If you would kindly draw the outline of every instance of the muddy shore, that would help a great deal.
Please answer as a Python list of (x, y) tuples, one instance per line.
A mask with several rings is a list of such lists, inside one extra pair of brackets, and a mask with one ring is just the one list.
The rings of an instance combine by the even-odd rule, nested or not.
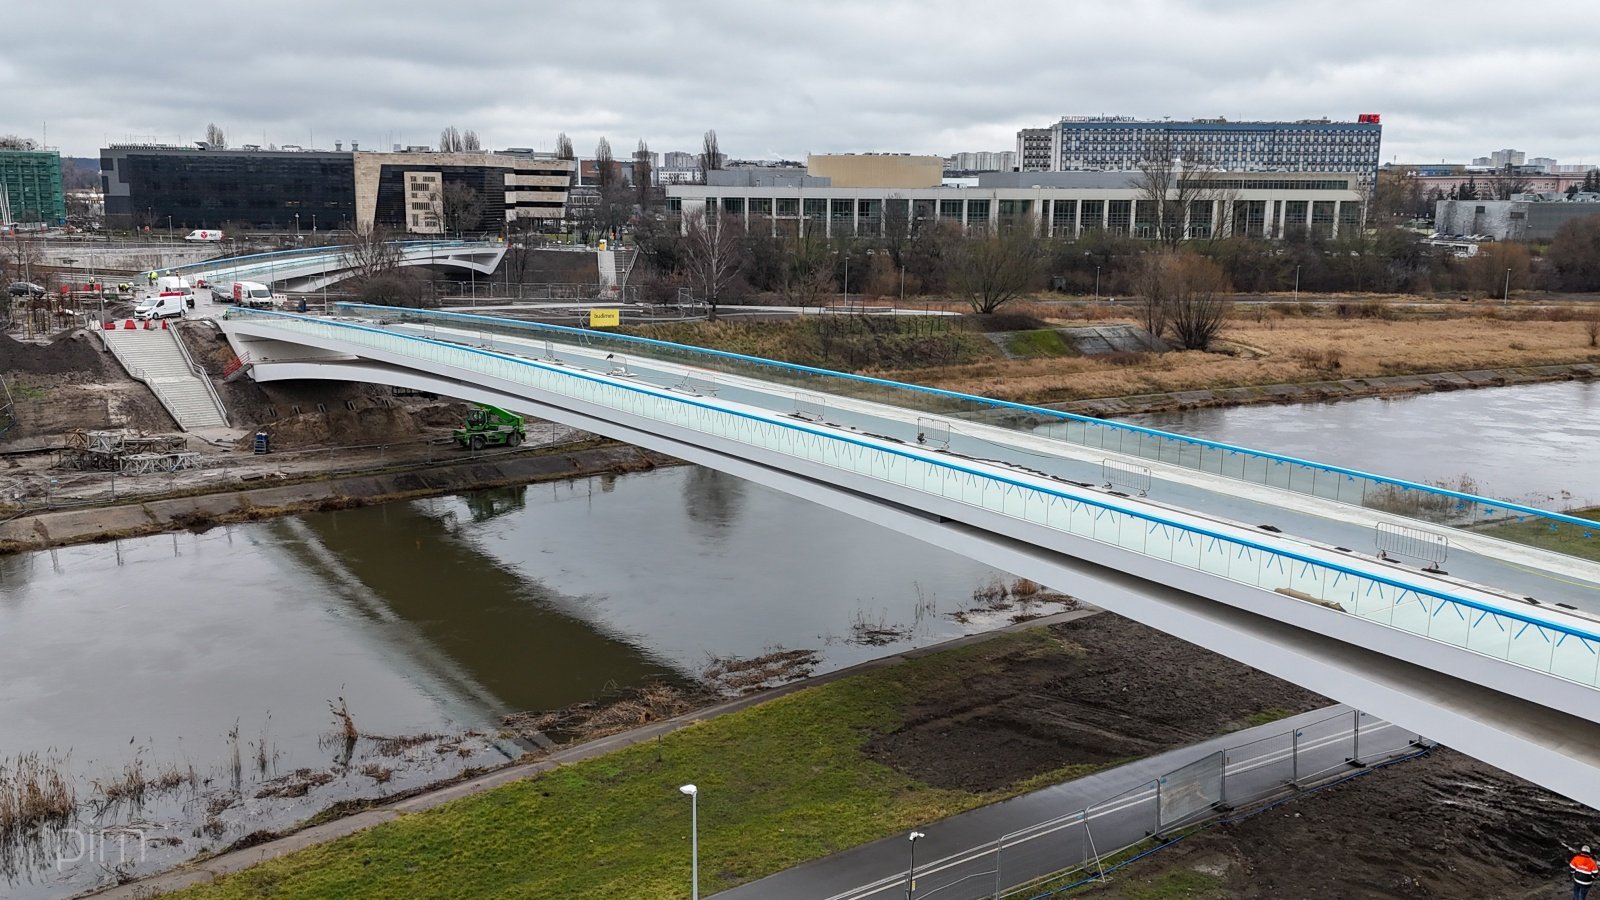
[(606, 442), (592, 441), (536, 453), (395, 471), (378, 471), (269, 487), (245, 488), (241, 483), (196, 495), (132, 503), (45, 512), (0, 522), (0, 553), (16, 553), (67, 545), (133, 537), (322, 510), (349, 508), (463, 491), (613, 473), (617, 474), (676, 464), (677, 460), (638, 448)]

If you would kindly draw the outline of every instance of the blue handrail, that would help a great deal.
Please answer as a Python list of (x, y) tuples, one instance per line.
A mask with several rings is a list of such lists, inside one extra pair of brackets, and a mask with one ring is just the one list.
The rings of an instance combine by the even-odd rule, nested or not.
[[(1338, 466), (1117, 421), (852, 373), (847, 373), (631, 335), (604, 333), (605, 338), (701, 354), (815, 375), (837, 378), (932, 395), (944, 398), (1105, 427), (1321, 471), (1427, 493), (1522, 514), (1535, 516), (1600, 532), (1600, 522), (1520, 504)], [(375, 310), (391, 313), (445, 319), (474, 320), (502, 326), (582, 335), (592, 340), (597, 332), (581, 328), (474, 314), (414, 309), (348, 302), (334, 304), (342, 308)]]
[(1600, 633), (1590, 632), (1463, 597), (1459, 597), (1332, 562), (1195, 525), (1181, 523), (1091, 497), (1065, 493), (1057, 489), (978, 469), (924, 452), (883, 444), (777, 417), (723, 407), (654, 386), (616, 382), (564, 366), (478, 348), (396, 332), (376, 327), (275, 311), (229, 309), (226, 317), (278, 317), (317, 325), (366, 332), (518, 364), (608, 387), (668, 400), (709, 411), (800, 432), (960, 472), (978, 478), (1009, 485), (1112, 512), (1336, 572), (1509, 619), (1583, 640), (1587, 644), (1600, 644)]

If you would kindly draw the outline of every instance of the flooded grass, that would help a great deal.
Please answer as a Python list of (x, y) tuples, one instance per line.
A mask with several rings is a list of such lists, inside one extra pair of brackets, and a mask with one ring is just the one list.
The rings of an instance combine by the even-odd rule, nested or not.
[(64, 825), (73, 818), (77, 805), (76, 792), (65, 772), (67, 759), (49, 754), (29, 753), (20, 755), (10, 760), (0, 760), (0, 844), (10, 845), (41, 829)]

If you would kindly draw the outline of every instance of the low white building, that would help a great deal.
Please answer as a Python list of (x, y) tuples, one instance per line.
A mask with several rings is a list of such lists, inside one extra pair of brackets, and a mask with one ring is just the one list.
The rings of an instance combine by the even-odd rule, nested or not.
[[(981, 175), (977, 186), (910, 188), (833, 187), (827, 179), (801, 175), (714, 179), (712, 184), (670, 185), (666, 188), (668, 214), (678, 216), (699, 208), (713, 214), (737, 216), (748, 227), (770, 227), (775, 234), (822, 231), (831, 236), (882, 234), (886, 217), (902, 216), (911, 223), (950, 222), (967, 229), (993, 228), (1004, 222), (1036, 221), (1044, 235), (1074, 237), (1091, 230), (1155, 238), (1156, 206), (1133, 172), (1022, 172)], [(1332, 237), (1343, 229), (1360, 228), (1364, 220), (1364, 202), (1357, 173), (1217, 172), (1206, 176), (1204, 189), (1194, 195), (1183, 226), (1186, 238), (1239, 235), (1273, 238), (1302, 229)]]

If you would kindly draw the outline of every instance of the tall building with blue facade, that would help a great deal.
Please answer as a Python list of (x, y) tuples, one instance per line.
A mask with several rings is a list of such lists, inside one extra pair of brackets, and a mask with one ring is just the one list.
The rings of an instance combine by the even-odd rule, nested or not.
[(1377, 114), (1361, 114), (1354, 123), (1321, 119), (1286, 122), (1237, 122), (1219, 118), (1184, 121), (1153, 121), (1111, 116), (1070, 116), (1047, 128), (1024, 129), (1018, 133), (1018, 157), (1022, 171), (1132, 171), (1154, 153), (1229, 171), (1358, 172), (1368, 186), (1374, 182), (1380, 158), (1381, 124)]

